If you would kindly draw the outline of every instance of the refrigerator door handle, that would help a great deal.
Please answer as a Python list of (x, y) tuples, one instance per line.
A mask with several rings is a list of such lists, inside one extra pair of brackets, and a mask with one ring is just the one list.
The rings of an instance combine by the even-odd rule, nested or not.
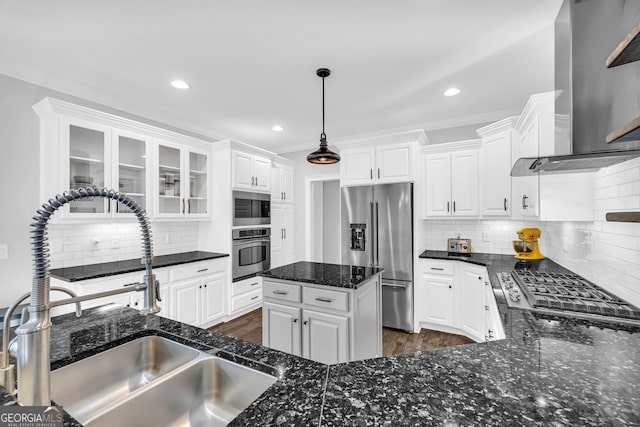
[(379, 205), (378, 201), (375, 201), (375, 236), (376, 258), (376, 266), (379, 266), (379, 232), (378, 234), (379, 228)]
[(376, 238), (374, 226), (374, 203), (375, 202), (371, 201), (369, 202), (370, 206), (370, 213), (371, 235), (371, 255), (370, 264), (371, 266), (375, 266), (375, 255), (374, 250)]

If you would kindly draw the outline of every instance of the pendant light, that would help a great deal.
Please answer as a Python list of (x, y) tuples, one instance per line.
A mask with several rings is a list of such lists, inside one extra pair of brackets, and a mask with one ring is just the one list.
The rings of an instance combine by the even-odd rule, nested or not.
[(324, 129), (325, 116), (324, 107), (324, 79), (330, 75), (330, 70), (326, 68), (321, 68), (317, 70), (317, 75), (322, 78), (322, 132), (320, 138), (320, 145), (319, 149), (309, 154), (307, 157), (308, 162), (316, 164), (334, 164), (340, 161), (340, 155), (329, 150), (327, 145), (326, 136)]

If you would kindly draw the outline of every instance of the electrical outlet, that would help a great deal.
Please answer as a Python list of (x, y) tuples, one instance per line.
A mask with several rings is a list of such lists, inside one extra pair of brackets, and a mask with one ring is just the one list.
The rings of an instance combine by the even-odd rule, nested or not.
[(0, 244), (0, 259), (8, 259), (8, 244)]
[(111, 242), (111, 249), (120, 249), (120, 247), (119, 240), (115, 239)]
[(482, 233), (482, 238), (483, 242), (490, 242), (490, 232), (486, 232), (486, 231)]
[(97, 250), (101, 249), (102, 245), (102, 243), (100, 239), (96, 238), (92, 238), (90, 242), (91, 242), (91, 250)]

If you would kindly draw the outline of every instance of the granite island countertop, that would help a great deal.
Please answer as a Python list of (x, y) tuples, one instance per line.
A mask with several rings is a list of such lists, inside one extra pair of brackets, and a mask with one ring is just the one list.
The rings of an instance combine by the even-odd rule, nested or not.
[[(59, 367), (94, 353), (107, 346), (145, 334), (157, 334), (205, 348), (217, 348), (262, 362), (279, 370), (282, 378), (233, 421), (231, 425), (397, 426), (436, 425), (640, 425), (640, 328), (537, 314), (508, 307), (495, 277), (495, 272), (514, 269), (519, 261), (508, 255), (475, 254), (459, 260), (487, 266), (507, 338), (502, 340), (327, 366), (156, 316), (141, 316), (136, 310), (109, 306), (89, 310), (79, 320), (70, 314), (53, 319), (52, 340), (53, 367)], [(544, 271), (569, 271), (547, 259), (526, 265)], [(426, 251), (421, 257), (444, 259), (441, 251)], [(0, 405), (12, 400), (0, 389)], [(75, 425), (72, 419), (66, 417), (66, 425)]]
[(382, 273), (385, 269), (379, 268), (337, 264), (321, 263), (301, 261), (272, 269), (258, 274), (260, 276), (267, 278), (314, 284), (349, 289), (356, 289), (376, 274)]
[[(126, 260), (54, 269), (50, 269), (50, 275), (55, 278), (69, 282), (73, 282), (139, 271), (143, 271), (145, 267), (141, 262), (140, 258)], [(187, 252), (157, 256), (154, 257), (153, 268), (159, 268), (182, 264), (202, 261), (224, 257), (228, 257), (230, 254), (200, 251)]]

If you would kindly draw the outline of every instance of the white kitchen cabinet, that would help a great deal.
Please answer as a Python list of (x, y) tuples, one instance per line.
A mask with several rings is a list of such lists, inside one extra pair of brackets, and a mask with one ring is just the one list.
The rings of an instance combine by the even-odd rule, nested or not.
[(416, 310), (418, 314), (417, 320), (418, 326), (450, 333), (462, 334), (477, 342), (504, 338), (504, 332), (497, 308), (494, 295), (491, 289), (486, 268), (464, 262), (429, 259), (421, 259), (421, 276), (418, 286)]
[(271, 194), (272, 196), (271, 200), (275, 203), (293, 203), (294, 199), (294, 185), (293, 181), (294, 177), (294, 167), (274, 162), (272, 170), (272, 178), (271, 182), (272, 186)]
[(356, 289), (339, 289), (325, 286), (270, 279), (265, 279), (263, 289), (263, 345), (323, 363), (331, 364), (382, 356), (382, 346), (381, 289), (379, 276), (376, 276)]
[(202, 284), (201, 280), (197, 279), (195, 280), (187, 281), (177, 284), (173, 284), (170, 288), (172, 304), (173, 306), (172, 319), (195, 326), (201, 324), (202, 300), (203, 299)]
[(271, 269), (294, 262), (294, 206), (286, 204), (274, 203), (271, 207)]
[(231, 286), (232, 289), (231, 294), (230, 313), (231, 319), (242, 315), (259, 307), (262, 300), (262, 287), (263, 281), (262, 277), (257, 276), (233, 282)]
[(478, 158), (478, 149), (458, 151), (441, 151), (434, 153), (427, 152), (424, 156), (425, 182), (423, 187), (424, 195), (423, 199), (425, 203), (423, 216), (428, 217), (474, 217), (479, 215)]
[[(515, 218), (537, 217), (539, 214), (539, 177), (537, 174), (533, 176), (519, 177), (514, 177), (513, 182), (513, 209)], [(516, 151), (520, 157), (538, 157), (538, 146), (540, 138), (540, 119), (538, 113), (524, 126), (519, 131), (520, 135), (520, 139), (518, 143), (519, 147)]]
[(403, 142), (360, 145), (341, 149), (340, 176), (341, 186), (367, 185), (404, 182), (412, 182), (414, 178), (414, 159), (415, 141)]
[[(144, 208), (150, 217), (197, 218), (208, 218), (209, 188), (209, 143), (143, 123), (51, 98), (45, 98), (33, 106), (40, 118), (41, 180), (41, 198), (46, 199), (65, 190), (83, 187), (106, 187), (126, 194)], [(77, 200), (64, 206), (54, 220), (86, 222), (86, 220), (122, 218), (133, 220), (133, 214), (123, 204), (101, 198)], [(162, 156), (165, 163), (158, 165), (157, 144), (167, 147)], [(176, 155), (170, 149), (177, 149), (180, 154)]]
[(481, 214), (485, 216), (506, 217), (511, 216), (512, 194), (511, 176), (512, 160), (511, 152), (514, 139), (517, 135), (514, 128), (517, 117), (511, 117), (476, 130), (482, 139), (482, 146), (480, 152), (480, 194)]
[(203, 300), (202, 304), (201, 323), (203, 325), (209, 325), (213, 323), (218, 319), (222, 318), (226, 313), (226, 299), (227, 277), (226, 272), (223, 272), (203, 279), (203, 290), (202, 296)]
[[(173, 310), (171, 318), (175, 320), (195, 326), (206, 327), (210, 326), (226, 315), (226, 301), (228, 274), (227, 270), (217, 271), (215, 267), (209, 271), (203, 272), (204, 277), (184, 280), (169, 285), (171, 303)], [(211, 263), (207, 265), (213, 266), (217, 263)]]
[(460, 312), (460, 326), (463, 330), (466, 336), (478, 341), (483, 341), (485, 337), (486, 325), (486, 286), (485, 284), (488, 280), (486, 276), (486, 268), (472, 265), (467, 263), (461, 263), (457, 265), (457, 281), (462, 289), (459, 290)]
[(298, 356), (301, 356), (301, 331), (302, 317), (300, 308), (265, 302), (262, 307), (263, 313), (263, 345), (274, 349)]
[(240, 189), (263, 192), (271, 192), (271, 159), (256, 155), (238, 151), (232, 151), (232, 187), (236, 189)]
[(302, 356), (312, 360), (327, 364), (332, 364), (348, 362), (349, 347), (348, 338), (348, 328), (349, 320), (348, 316), (325, 313), (314, 310), (304, 309), (302, 315), (303, 319), (302, 350)]
[(155, 171), (156, 195), (155, 217), (162, 218), (209, 218), (209, 198), (210, 155), (205, 151), (188, 148), (182, 145), (163, 141), (159, 141), (156, 145), (154, 160), (156, 167)]

